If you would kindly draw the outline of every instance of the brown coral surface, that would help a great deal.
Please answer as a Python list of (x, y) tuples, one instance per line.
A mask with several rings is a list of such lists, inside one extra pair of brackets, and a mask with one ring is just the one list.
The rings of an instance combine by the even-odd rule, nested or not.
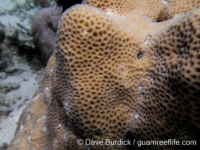
[[(30, 104), (23, 112), (20, 119), (17, 131), (9, 149), (70, 149), (74, 150), (81, 149), (114, 149), (166, 149), (170, 150), (181, 149), (199, 149), (200, 137), (199, 138), (200, 128), (200, 15), (200, 0), (127, 0), (85, 0), (82, 5), (77, 5), (72, 7), (65, 11), (60, 20), (56, 40), (56, 44), (54, 52), (49, 61), (39, 87), (34, 96)], [(189, 145), (176, 145), (172, 144), (152, 146), (153, 145), (141, 145), (141, 140), (145, 141), (150, 140), (167, 140), (174, 139), (180, 142), (188, 140)], [(121, 139), (123, 141), (131, 141), (132, 145), (112, 144), (106, 143), (106, 140), (117, 141)], [(104, 144), (88, 144), (87, 140), (94, 141), (102, 141)], [(197, 141), (197, 145), (193, 147), (191, 140)], [(76, 142), (84, 142), (80, 145)]]

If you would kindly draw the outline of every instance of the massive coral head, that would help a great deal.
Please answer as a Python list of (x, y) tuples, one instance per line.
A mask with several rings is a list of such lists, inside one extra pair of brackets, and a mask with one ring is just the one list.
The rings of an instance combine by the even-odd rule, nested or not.
[[(129, 145), (105, 144), (106, 140), (114, 141), (125, 140), (130, 140), (131, 142), (161, 140), (175, 139), (180, 141), (191, 140), (200, 142), (199, 134), (200, 130), (200, 51), (200, 8), (200, 1), (193, 1), (185, 0), (181, 2), (177, 0), (165, 1), (151, 0), (153, 1), (135, 0), (118, 1), (98, 0), (85, 0), (83, 5), (76, 5), (66, 10), (63, 14), (58, 27), (55, 50), (49, 61), (38, 90), (35, 94), (30, 104), (24, 111), (19, 122), (19, 126), (14, 139), (9, 149), (19, 149), (23, 147), (35, 149), (148, 149), (166, 149), (170, 150), (174, 149), (199, 149), (199, 145), (182, 146), (170, 145), (144, 146), (140, 147), (136, 144)], [(94, 141), (103, 141), (104, 144), (87, 144), (87, 140)], [(81, 139), (83, 143), (77, 143)], [(163, 13), (166, 17), (161, 17)], [(175, 5), (179, 2), (180, 5)]]

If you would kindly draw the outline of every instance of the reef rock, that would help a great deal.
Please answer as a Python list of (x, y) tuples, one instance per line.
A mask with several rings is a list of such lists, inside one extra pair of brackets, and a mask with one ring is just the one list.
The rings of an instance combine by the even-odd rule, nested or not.
[[(42, 71), (42, 65), (38, 59), (39, 56), (34, 55), (29, 55), (34, 53), (29, 51), (34, 49), (33, 39), (31, 31), (31, 22), (35, 13), (39, 11), (42, 7), (37, 7), (33, 5), (33, 0), (1, 0), (0, 3), (0, 149), (6, 149), (7, 145), (5, 143), (10, 144), (11, 140), (13, 139), (19, 117), (23, 109), (27, 104), (33, 95), (36, 89), (38, 84), (38, 80), (39, 76)], [(20, 56), (18, 54), (18, 50), (21, 52), (27, 53), (29, 54), (28, 58), (32, 57), (31, 61), (27, 62), (26, 57)]]
[(5, 35), (3, 27), (2, 27), (0, 23), (0, 41), (1, 43), (4, 39)]
[[(200, 98), (200, 8), (200, 0), (170, 0), (166, 1), (162, 0), (123, 0), (119, 1), (109, 0), (84, 0), (82, 5), (77, 5), (65, 10), (59, 23), (54, 52), (49, 61), (39, 87), (35, 93), (30, 103), (22, 113), (15, 136), (9, 148), (10, 150), (19, 149), (100, 149), (151, 149), (166, 149), (170, 150), (181, 149), (190, 149), (197, 150), (200, 148), (198, 144), (194, 146), (190, 145), (185, 146), (181, 145), (171, 145), (143, 146), (139, 147), (138, 143), (142, 141), (153, 140), (163, 140), (174, 139), (180, 142), (187, 140), (193, 140), (200, 144)], [(113, 144), (105, 144), (106, 140), (115, 141), (121, 140), (130, 140), (133, 145)], [(102, 141), (104, 144), (87, 144), (86, 140), (95, 141)], [(161, 17), (160, 14), (165, 14), (170, 17)]]
[(35, 6), (48, 7), (50, 6), (49, 0), (33, 0), (33, 2)]
[(42, 61), (46, 64), (49, 58), (52, 54), (55, 44), (55, 33), (57, 30), (58, 23), (60, 19), (61, 15), (62, 12), (57, 10), (53, 8), (45, 8), (36, 13), (32, 24), (32, 33), (33, 35), (35, 48), (40, 50), (42, 55)]

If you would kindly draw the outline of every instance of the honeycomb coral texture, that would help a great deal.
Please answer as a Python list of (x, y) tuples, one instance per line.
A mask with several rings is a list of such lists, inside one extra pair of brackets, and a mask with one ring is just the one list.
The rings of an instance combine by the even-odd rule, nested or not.
[[(95, 0), (86, 0), (80, 5), (76, 5), (66, 10), (63, 14), (59, 23), (54, 52), (49, 61), (41, 81), (41, 83), (31, 102), (22, 113), (15, 136), (9, 148), (10, 150), (17, 149), (69, 149), (73, 150), (84, 149), (114, 150), (143, 149), (148, 150), (155, 149), (166, 150), (189, 149), (198, 150), (200, 141), (200, 49), (200, 0)], [(160, 145), (156, 146), (118, 145), (89, 145), (84, 142), (82, 146), (77, 144), (77, 139), (99, 141), (104, 141), (107, 139), (114, 141), (121, 140), (139, 141), (140, 140), (162, 140), (175, 139), (180, 141), (187, 140), (196, 140), (198, 145), (194, 146)]]

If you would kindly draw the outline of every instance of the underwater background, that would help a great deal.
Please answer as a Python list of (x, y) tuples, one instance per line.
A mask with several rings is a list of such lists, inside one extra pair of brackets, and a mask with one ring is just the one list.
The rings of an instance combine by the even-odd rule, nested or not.
[[(38, 86), (39, 81), (49, 56), (50, 56), (54, 45), (51, 45), (54, 38), (58, 22), (60, 18), (61, 13), (54, 8), (46, 8), (50, 10), (45, 11), (47, 12), (42, 12), (34, 18), (35, 14), (44, 8), (53, 6), (54, 4), (49, 2), (48, 0), (0, 0), (0, 143), (2, 148), (7, 146), (11, 141), (14, 135), (17, 125), (19, 117), (21, 113), (24, 108), (29, 102)], [(43, 19), (47, 16), (53, 17), (48, 14), (51, 9), (54, 14), (53, 18), (56, 25), (55, 25), (54, 29), (48, 25), (48, 21)], [(39, 40), (42, 36), (46, 38), (46, 41), (42, 41), (43, 43), (38, 44)], [(42, 54), (41, 49), (49, 49), (50, 46), (50, 51)], [(48, 33), (38, 33), (41, 31), (42, 27)], [(40, 27), (40, 31), (32, 31), (34, 27), (38, 30)], [(38, 27), (38, 25), (42, 20), (43, 24)], [(52, 19), (51, 18), (49, 21), (50, 23)], [(48, 43), (48, 38), (50, 40)]]

